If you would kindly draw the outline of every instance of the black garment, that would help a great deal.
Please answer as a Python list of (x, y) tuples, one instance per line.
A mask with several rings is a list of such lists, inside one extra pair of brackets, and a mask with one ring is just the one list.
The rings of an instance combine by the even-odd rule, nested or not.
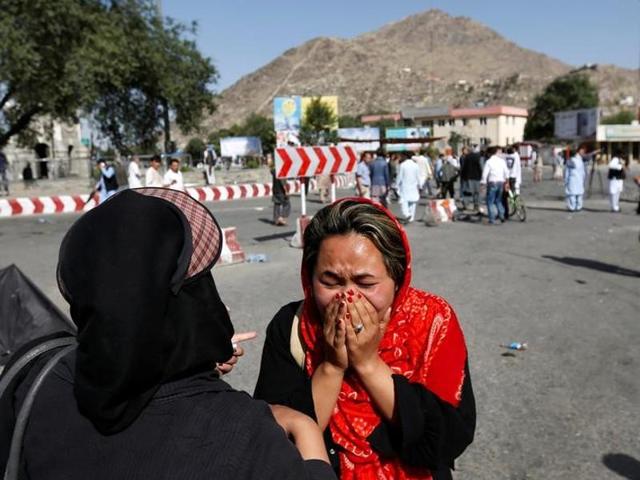
[[(396, 403), (394, 417), (398, 419), (397, 425), (382, 423), (374, 431), (369, 438), (372, 448), (383, 457), (398, 457), (407, 465), (431, 468), (436, 480), (450, 479), (454, 461), (473, 440), (475, 425), (475, 402), (467, 365), (460, 406), (456, 408), (440, 399), (421, 385), (411, 383), (402, 375), (393, 375)], [(254, 396), (272, 403), (287, 405), (315, 418), (315, 412), (311, 388), (311, 380), (295, 361), (290, 350), (290, 337), (294, 317), (301, 302), (293, 302), (281, 308), (268, 326), (262, 357), (260, 373)], [(338, 446), (333, 441), (328, 427), (324, 433), (330, 460), (339, 474)]]
[(463, 157), (465, 158), (461, 160), (461, 167), (460, 176), (462, 180), (481, 180), (482, 176), (481, 158), (479, 153), (475, 152), (472, 152)]
[(441, 184), (441, 198), (446, 199), (448, 195), (448, 197), (453, 199), (455, 196), (455, 178), (454, 180), (448, 181), (442, 181)]
[[(510, 214), (509, 209), (509, 191), (505, 188), (504, 190), (503, 188), (502, 203), (504, 208), (505, 214), (505, 220), (509, 219)], [(515, 194), (516, 178), (510, 177), (508, 180), (510, 190)]]
[[(136, 420), (118, 435), (101, 435), (89, 420), (78, 412), (74, 396), (75, 356), (73, 352), (60, 361), (44, 382), (36, 398), (24, 439), (22, 478), (34, 480), (69, 480), (156, 479), (206, 480), (213, 479), (246, 480), (275, 479), (336, 479), (329, 464), (317, 460), (303, 461), (295, 447), (276, 423), (268, 406), (263, 402), (253, 400), (247, 393), (235, 391), (212, 372), (197, 374), (160, 386)], [(13, 397), (16, 407), (20, 405), (34, 376), (31, 372)], [(3, 402), (2, 418), (15, 415), (13, 402), (9, 412)], [(2, 451), (6, 444), (7, 430), (0, 431)]]
[[(200, 371), (210, 370), (214, 364), (231, 358), (233, 351), (231, 340), (233, 330), (228, 313), (218, 294), (208, 266), (186, 279), (194, 247), (202, 239), (192, 234), (189, 222), (180, 209), (168, 200), (139, 193), (144, 190), (126, 190), (82, 216), (71, 228), (63, 240), (58, 267), (58, 276), (61, 292), (70, 305), (71, 316), (78, 329), (78, 340), (75, 393), (79, 409), (104, 434), (113, 434), (126, 428), (138, 415), (162, 383)], [(202, 221), (215, 222), (208, 209), (181, 192), (166, 191), (189, 202), (192, 209), (201, 208)]]

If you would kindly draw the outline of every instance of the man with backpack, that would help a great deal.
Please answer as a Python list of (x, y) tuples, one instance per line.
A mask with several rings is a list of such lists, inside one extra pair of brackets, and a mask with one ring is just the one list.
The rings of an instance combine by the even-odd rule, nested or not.
[(454, 185), (459, 173), (459, 164), (457, 159), (452, 155), (452, 151), (449, 147), (446, 151), (446, 155), (442, 162), (442, 166), (440, 170), (440, 180), (442, 185), (441, 190), (441, 198), (447, 198), (447, 193), (452, 200), (455, 195), (455, 189)]

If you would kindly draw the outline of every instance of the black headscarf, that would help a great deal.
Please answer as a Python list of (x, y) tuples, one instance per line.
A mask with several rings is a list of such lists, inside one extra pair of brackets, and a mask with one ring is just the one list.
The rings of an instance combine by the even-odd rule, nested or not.
[[(157, 189), (139, 189), (121, 192), (83, 216), (71, 227), (61, 246), (58, 268), (58, 279), (61, 291), (70, 304), (72, 317), (78, 328), (78, 344), (74, 390), (79, 409), (102, 434), (112, 434), (123, 430), (135, 420), (162, 383), (203, 371), (212, 370), (216, 363), (231, 358), (233, 328), (226, 308), (218, 294), (210, 270), (220, 253), (220, 228), (206, 208), (183, 193)], [(196, 223), (205, 224), (213, 237), (203, 240)]]

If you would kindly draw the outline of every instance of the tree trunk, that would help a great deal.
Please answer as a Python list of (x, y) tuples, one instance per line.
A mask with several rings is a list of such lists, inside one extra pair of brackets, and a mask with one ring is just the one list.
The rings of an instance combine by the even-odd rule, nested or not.
[(24, 112), (6, 132), (0, 134), (0, 148), (1, 148), (7, 145), (11, 137), (19, 133), (28, 127), (30, 123), (34, 116), (40, 112), (40, 107), (33, 107)]

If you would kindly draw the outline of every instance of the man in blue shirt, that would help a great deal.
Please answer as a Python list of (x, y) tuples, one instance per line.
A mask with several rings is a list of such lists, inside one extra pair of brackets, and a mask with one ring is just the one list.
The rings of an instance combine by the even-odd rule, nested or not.
[(387, 205), (387, 195), (390, 183), (389, 165), (384, 156), (384, 151), (379, 149), (375, 160), (370, 164), (371, 182), (371, 198), (375, 201), (380, 203), (386, 207)]
[(370, 199), (371, 197), (370, 191), (371, 183), (371, 178), (369, 165), (372, 160), (372, 156), (370, 152), (364, 152), (361, 157), (356, 169), (356, 192), (359, 197)]

